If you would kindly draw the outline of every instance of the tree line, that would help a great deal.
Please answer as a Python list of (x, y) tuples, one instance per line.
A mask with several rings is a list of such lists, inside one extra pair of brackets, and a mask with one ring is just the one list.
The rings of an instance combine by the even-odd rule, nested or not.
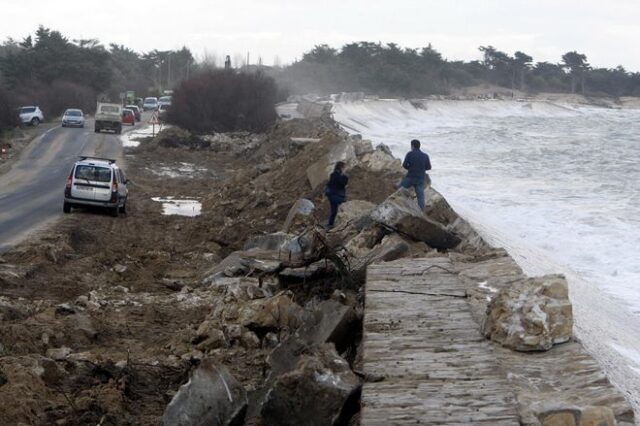
[(0, 45), (0, 105), (0, 129), (15, 124), (15, 108), (21, 105), (39, 105), (48, 117), (58, 116), (68, 107), (78, 107), (91, 112), (98, 98), (119, 101), (121, 93), (132, 90), (139, 96), (152, 96), (161, 94), (163, 90), (175, 87), (190, 76), (196, 63), (192, 54), (188, 48), (164, 51), (155, 50), (141, 54), (121, 45), (112, 44), (105, 46), (95, 39), (70, 40), (58, 31), (40, 26), (33, 37), (28, 36), (21, 40), (8, 39)]
[(449, 94), (454, 89), (488, 83), (514, 90), (534, 92), (561, 92), (600, 96), (640, 96), (640, 73), (627, 72), (621, 65), (613, 69), (593, 67), (588, 63), (586, 55), (575, 51), (564, 53), (558, 63), (544, 62), (534, 62), (532, 57), (524, 52), (518, 51), (511, 55), (492, 46), (479, 46), (483, 60), (465, 61), (447, 61), (431, 44), (419, 49), (401, 47), (394, 43), (387, 44), (367, 42), (348, 43), (338, 50), (325, 44), (317, 45), (303, 55), (302, 59), (283, 69), (277, 79), (290, 86), (293, 93), (315, 92), (320, 93), (333, 93), (345, 91), (359, 91), (383, 95), (420, 96), (435, 94)]

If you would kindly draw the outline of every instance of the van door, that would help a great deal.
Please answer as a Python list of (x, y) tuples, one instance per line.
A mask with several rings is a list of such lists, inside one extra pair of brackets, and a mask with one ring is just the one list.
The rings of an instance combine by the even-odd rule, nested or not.
[(112, 187), (115, 180), (112, 169), (107, 167), (100, 167), (98, 171), (100, 180), (96, 182), (98, 184), (94, 187), (95, 193), (95, 200), (101, 202), (110, 202), (112, 195)]
[[(71, 189), (71, 197), (90, 200), (108, 201), (111, 195), (111, 169), (107, 167), (96, 166), (94, 165), (78, 164), (75, 169)], [(104, 198), (105, 190), (109, 196)]]

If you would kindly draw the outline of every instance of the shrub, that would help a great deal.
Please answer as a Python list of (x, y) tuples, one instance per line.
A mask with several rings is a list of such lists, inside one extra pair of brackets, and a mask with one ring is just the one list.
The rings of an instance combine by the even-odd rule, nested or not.
[(206, 70), (183, 82), (173, 93), (171, 108), (168, 112), (167, 121), (195, 133), (237, 131), (241, 130), (255, 132), (263, 131), (275, 122), (276, 117), (275, 106), (278, 94), (277, 87), (273, 79), (261, 73), (237, 73), (232, 70)]
[(19, 123), (17, 108), (17, 104), (12, 94), (0, 86), (0, 131), (9, 129), (14, 127), (18, 125)]
[(50, 85), (46, 85), (41, 83), (37, 83), (17, 89), (17, 101), (22, 105), (36, 105), (40, 107), (44, 115), (46, 120), (59, 116), (68, 108), (77, 108), (81, 109), (86, 113), (93, 113), (96, 105), (96, 96), (94, 91), (89, 87), (65, 81), (55, 81)]

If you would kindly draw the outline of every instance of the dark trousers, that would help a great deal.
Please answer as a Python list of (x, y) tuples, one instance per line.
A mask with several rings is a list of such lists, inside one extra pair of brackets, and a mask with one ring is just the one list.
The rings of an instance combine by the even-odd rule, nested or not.
[(328, 223), (329, 228), (330, 227), (334, 226), (335, 220), (338, 210), (340, 204), (344, 202), (344, 197), (335, 195), (329, 195), (327, 196), (330, 202), (330, 215)]

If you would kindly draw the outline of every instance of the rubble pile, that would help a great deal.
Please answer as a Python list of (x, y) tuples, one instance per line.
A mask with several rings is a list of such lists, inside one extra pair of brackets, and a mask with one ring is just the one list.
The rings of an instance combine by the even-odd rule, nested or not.
[[(364, 272), (368, 264), (406, 257), (425, 257), (437, 255), (479, 256), (491, 249), (433, 188), (427, 191), (427, 214), (419, 211), (412, 191), (394, 189), (403, 170), (387, 148), (345, 133), (326, 117), (281, 122), (267, 135), (214, 135), (197, 138), (178, 129), (169, 129), (129, 153), (128, 174), (133, 181), (130, 213), (116, 223), (98, 214), (76, 214), (38, 241), (18, 247), (0, 260), (0, 416), (16, 423), (73, 425), (78, 424), (192, 425), (209, 424), (356, 424), (359, 407), (359, 394), (363, 379), (360, 367)], [(534, 306), (512, 304), (511, 293), (498, 296), (487, 319), (486, 336), (519, 349), (533, 347), (529, 336), (509, 334), (514, 316), (546, 309), (550, 323), (532, 325), (523, 317), (523, 329), (536, 334), (540, 348), (566, 340), (567, 326), (554, 321), (569, 313), (557, 299), (562, 291), (549, 284)], [(336, 161), (345, 161), (350, 179), (347, 190), (348, 202), (342, 205), (334, 229), (323, 228), (329, 210), (321, 189)], [(202, 200), (203, 214), (194, 218), (162, 216), (150, 196), (173, 195), (170, 190)], [(164, 179), (146, 170), (168, 159), (189, 162), (211, 171), (206, 176)]]

